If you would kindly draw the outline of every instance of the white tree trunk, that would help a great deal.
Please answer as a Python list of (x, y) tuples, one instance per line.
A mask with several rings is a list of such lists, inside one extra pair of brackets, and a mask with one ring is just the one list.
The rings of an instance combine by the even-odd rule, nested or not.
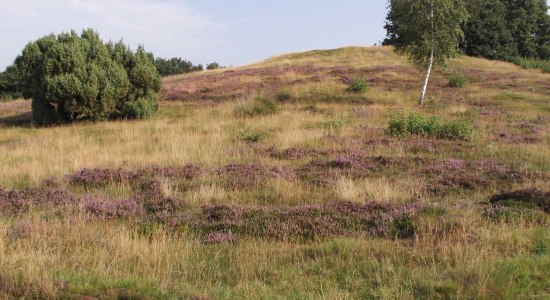
[(427, 70), (425, 79), (422, 90), (420, 98), (419, 103), (421, 106), (424, 104), (424, 101), (428, 84), (433, 64), (434, 56), (434, 52), (432, 48), (430, 55), (430, 58)]

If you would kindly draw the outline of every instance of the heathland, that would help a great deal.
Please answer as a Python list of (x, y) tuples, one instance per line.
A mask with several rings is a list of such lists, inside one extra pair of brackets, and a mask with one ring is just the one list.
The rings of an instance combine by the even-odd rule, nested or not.
[(399, 299), (454, 298), (503, 299), (550, 297), (550, 75), (536, 69), (526, 70), (513, 64), (464, 56), (451, 61), (447, 69), (438, 69), (432, 77), (425, 107), (416, 106), (423, 75), (403, 58), (394, 54), (391, 47), (347, 48), (281, 55), (249, 66), (201, 72), (163, 78), (159, 111), (147, 120), (86, 123), (42, 128), (32, 128), (30, 101), (22, 100), (0, 103), (0, 298), (164, 298)]

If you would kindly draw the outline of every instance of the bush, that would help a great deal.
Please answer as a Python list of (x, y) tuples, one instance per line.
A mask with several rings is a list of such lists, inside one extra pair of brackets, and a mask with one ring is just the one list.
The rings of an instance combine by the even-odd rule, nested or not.
[(152, 99), (143, 98), (133, 102), (127, 102), (123, 105), (122, 110), (122, 116), (128, 119), (143, 119), (152, 115), (156, 111), (158, 107), (156, 102)]
[(240, 117), (252, 117), (264, 115), (268, 115), (275, 114), (280, 112), (280, 108), (275, 101), (268, 98), (259, 97), (251, 101), (244, 102), (239, 104), (235, 110), (235, 114)]
[(75, 32), (46, 36), (28, 44), (15, 62), (22, 75), (21, 81), (23, 96), (32, 99), (33, 120), (36, 125), (41, 126), (62, 122), (94, 121), (121, 118), (141, 118), (150, 115), (156, 108), (156, 94), (160, 89), (160, 77), (150, 56), (141, 45), (136, 52), (131, 51), (122, 41), (115, 44), (111, 42), (105, 43), (99, 38), (99, 34), (91, 29), (86, 29), (79, 35)]
[(464, 75), (460, 73), (456, 73), (452, 75), (451, 76), (448, 83), (449, 86), (455, 88), (462, 88), (468, 85), (470, 83), (469, 82), (468, 78)]
[(441, 124), (437, 129), (435, 137), (442, 139), (459, 140), (470, 140), (475, 132), (475, 129), (471, 122), (466, 121), (462, 120)]
[(511, 60), (513, 63), (525, 69), (540, 69), (545, 73), (550, 73), (550, 60), (546, 60), (533, 58), (528, 58), (516, 57)]
[(256, 143), (261, 141), (265, 139), (265, 135), (263, 133), (251, 131), (250, 129), (246, 128), (240, 128), (238, 134), (238, 139), (241, 141), (245, 142)]
[(445, 122), (445, 123), (436, 117), (429, 117), (416, 113), (412, 112), (407, 115), (402, 113), (394, 115), (390, 118), (388, 129), (388, 134), (395, 136), (407, 136), (412, 134), (417, 135), (428, 136), (440, 139), (463, 140), (470, 140), (475, 132), (475, 128), (470, 122), (462, 120), (457, 121)]
[(368, 89), (368, 85), (365, 80), (360, 78), (356, 78), (350, 83), (347, 89), (348, 92), (357, 93), (365, 93)]

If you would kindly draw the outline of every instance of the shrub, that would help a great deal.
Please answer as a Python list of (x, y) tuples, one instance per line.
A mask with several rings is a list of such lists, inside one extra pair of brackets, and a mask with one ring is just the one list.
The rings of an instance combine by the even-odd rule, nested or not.
[(251, 131), (250, 129), (246, 128), (240, 128), (238, 134), (238, 139), (241, 141), (255, 143), (259, 142), (265, 139), (265, 135), (263, 133)]
[(158, 107), (156, 101), (150, 98), (144, 98), (138, 100), (135, 102), (126, 102), (123, 106), (121, 112), (123, 117), (130, 119), (143, 119), (150, 116), (156, 111)]
[(533, 58), (528, 58), (516, 57), (511, 60), (513, 63), (525, 69), (540, 69), (545, 73), (550, 73), (550, 60), (537, 59)]
[(156, 94), (160, 88), (160, 78), (150, 55), (140, 46), (135, 53), (121, 41), (115, 44), (102, 42), (98, 33), (91, 29), (86, 29), (79, 35), (75, 32), (46, 36), (28, 44), (15, 62), (22, 75), (22, 90), (24, 98), (32, 98), (33, 122), (39, 126), (50, 125), (59, 122), (93, 121), (120, 118), (141, 118), (150, 115), (156, 108)]
[(392, 116), (389, 122), (389, 128), (388, 130), (391, 135), (398, 136), (405, 136), (410, 134), (421, 135), (435, 135), (437, 130), (439, 127), (439, 120), (435, 117), (430, 118), (420, 114), (413, 112), (407, 115), (403, 114), (399, 114)]
[(366, 81), (364, 79), (360, 78), (356, 78), (350, 83), (347, 89), (348, 92), (357, 93), (365, 93), (368, 89), (368, 85)]
[(448, 85), (451, 87), (456, 88), (462, 88), (468, 85), (469, 84), (469, 80), (468, 79), (464, 74), (458, 73), (454, 73), (449, 79)]
[(436, 137), (441, 139), (462, 140), (470, 140), (474, 133), (475, 129), (471, 122), (461, 120), (442, 124), (437, 128)]
[(285, 102), (288, 101), (292, 99), (292, 96), (290, 92), (288, 91), (279, 91), (276, 95), (276, 99), (281, 102)]
[(331, 130), (338, 131), (347, 126), (351, 124), (351, 120), (341, 115), (342, 116), (340, 116), (336, 118), (329, 118), (324, 121), (323, 126), (327, 129)]
[(413, 134), (416, 135), (428, 136), (440, 139), (463, 140), (470, 140), (476, 130), (471, 122), (462, 120), (447, 122), (443, 122), (436, 117), (428, 117), (418, 113), (412, 112), (407, 115), (402, 113), (394, 115), (390, 118), (388, 129), (388, 134), (395, 136), (405, 136)]
[(235, 110), (235, 114), (240, 117), (252, 117), (264, 115), (269, 115), (279, 113), (280, 109), (277, 103), (273, 100), (267, 98), (259, 97), (251, 101), (244, 102), (239, 104)]

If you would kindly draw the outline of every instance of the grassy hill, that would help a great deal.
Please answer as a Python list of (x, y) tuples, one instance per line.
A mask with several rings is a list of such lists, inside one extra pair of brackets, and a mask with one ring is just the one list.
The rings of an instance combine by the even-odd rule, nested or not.
[[(252, 65), (164, 78), (162, 92), (165, 97), (156, 116), (148, 120), (95, 123), (42, 128), (30, 127), (30, 102), (21, 100), (0, 104), (0, 296), (34, 298), (139, 296), (145, 298), (207, 297), (212, 298), (305, 298), (350, 299), (469, 298), (510, 299), (549, 296), (550, 286), (550, 74), (520, 68), (512, 64), (467, 57), (453, 60), (446, 71), (436, 71), (429, 86), (427, 105), (421, 109), (416, 106), (423, 75), (388, 47), (348, 48), (282, 55)], [(470, 139), (448, 139), (449, 135), (389, 135), (389, 121), (416, 111), (409, 123), (420, 124), (422, 116), (438, 118), (440, 124), (470, 124), (475, 130)], [(449, 88), (448, 79), (456, 71), (465, 75), (471, 83), (463, 88)], [(346, 90), (355, 78), (363, 78), (370, 88), (360, 95)]]

